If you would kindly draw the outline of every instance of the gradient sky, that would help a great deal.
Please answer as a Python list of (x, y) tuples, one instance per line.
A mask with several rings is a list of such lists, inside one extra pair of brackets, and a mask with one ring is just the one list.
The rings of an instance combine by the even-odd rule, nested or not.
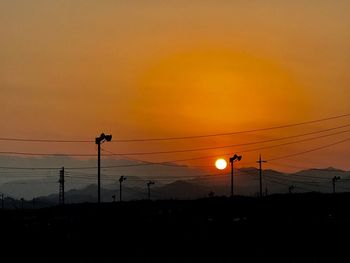
[[(103, 131), (121, 139), (193, 135), (241, 130), (285, 124), (342, 114), (350, 112), (350, 71), (350, 3), (346, 1), (190, 1), (87, 1), (21, 1), (0, 1), (0, 105), (0, 137), (76, 139), (93, 139)], [(225, 145), (290, 135), (346, 124), (349, 118), (317, 125), (249, 135), (170, 143), (134, 144), (111, 144), (105, 147), (115, 152), (149, 151)], [(280, 162), (286, 164), (321, 167), (334, 166), (350, 170), (350, 164), (347, 159), (349, 143), (315, 153)], [(95, 153), (95, 145), (54, 145), (0, 142), (2, 151)], [(346, 134), (302, 144), (262, 151), (267, 158), (300, 151), (347, 138)], [(237, 149), (224, 150), (199, 153), (147, 156), (136, 156), (135, 158), (155, 161), (180, 159), (200, 155), (223, 154)], [(247, 155), (246, 161), (256, 161), (258, 151)], [(202, 160), (194, 163), (202, 165), (212, 165), (212, 160)]]

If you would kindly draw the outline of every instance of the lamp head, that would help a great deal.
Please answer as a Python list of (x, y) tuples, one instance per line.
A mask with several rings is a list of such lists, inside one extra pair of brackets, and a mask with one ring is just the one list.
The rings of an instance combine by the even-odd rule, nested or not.
[(119, 182), (122, 182), (126, 180), (126, 177), (125, 176), (121, 176), (119, 179)]
[(149, 180), (148, 185), (152, 185), (156, 183), (154, 181), (150, 181)]
[(98, 136), (95, 140), (95, 143), (98, 144), (102, 142), (105, 138), (105, 134), (103, 133), (102, 132), (99, 138)]
[(236, 154), (234, 156), (230, 158), (230, 161), (231, 163), (236, 160), (239, 161), (242, 159), (242, 156), (240, 156)]
[(102, 132), (99, 138), (98, 136), (95, 140), (96, 144), (99, 144), (105, 140), (109, 142), (110, 141), (112, 140), (112, 135), (107, 135), (103, 133)]

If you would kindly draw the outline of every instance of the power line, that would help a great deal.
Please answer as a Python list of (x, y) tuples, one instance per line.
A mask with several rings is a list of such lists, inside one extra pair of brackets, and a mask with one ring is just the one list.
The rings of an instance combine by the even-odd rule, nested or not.
[[(321, 184), (323, 184), (330, 181), (331, 180), (319, 181), (315, 181), (299, 180), (291, 178), (287, 178), (291, 176), (292, 175), (288, 175), (282, 178), (274, 175), (269, 174), (266, 178), (267, 179), (272, 180), (276, 180), (280, 182), (284, 182), (287, 181), (296, 184), (303, 184), (309, 186), (325, 188), (329, 189), (328, 188), (328, 187), (324, 185)], [(298, 186), (298, 188), (302, 188), (300, 187)]]
[[(287, 187), (291, 185), (289, 184), (287, 184), (279, 181), (275, 179), (266, 178), (267, 181), (281, 185), (285, 186)], [(302, 187), (298, 186), (296, 187), (307, 192), (311, 192), (310, 189), (309, 189)]]
[(18, 138), (2, 137), (1, 136), (0, 141), (7, 141), (26, 142), (30, 142), (49, 143), (91, 143), (95, 141), (93, 140), (68, 140), (50, 139), (34, 139)]
[[(190, 158), (180, 159), (161, 162), (156, 162), (148, 164), (132, 164), (128, 165), (112, 166), (105, 166), (105, 168), (128, 167), (134, 166), (153, 165), (160, 165), (166, 163), (172, 163), (188, 161), (213, 158), (215, 157), (232, 155), (230, 154), (232, 153), (225, 153), (220, 155), (216, 154), (217, 155), (202, 156)], [(314, 140), (320, 138), (327, 137), (325, 136), (317, 136), (319, 137), (315, 137), (308, 139), (300, 140), (298, 141), (281, 144), (270, 146), (263, 147), (252, 149), (241, 151), (238, 152), (240, 153), (244, 153), (256, 151), (278, 147), (292, 144), (296, 143), (305, 142), (309, 140)], [(290, 157), (289, 155), (285, 156), (277, 157), (272, 159), (266, 160), (269, 161), (281, 159), (288, 158), (295, 155), (305, 154), (311, 152), (319, 150), (326, 148), (349, 141), (350, 139), (350, 138), (346, 139), (338, 142), (326, 145), (306, 151), (293, 154)], [(251, 162), (249, 163), (253, 163), (255, 162)], [(331, 135), (326, 135), (329, 136)]]
[[(318, 182), (302, 181), (290, 179), (284, 179), (273, 176), (272, 176), (271, 175), (266, 178), (270, 180), (276, 180), (280, 182), (284, 182), (287, 181), (296, 185), (297, 185), (298, 188), (302, 189), (302, 187), (300, 187), (300, 184), (305, 185), (308, 187), (312, 187), (328, 189), (329, 187), (325, 185), (321, 184), (327, 182)], [(330, 182), (330, 181), (331, 180), (327, 181)], [(270, 178), (272, 177), (272, 179)]]
[[(170, 164), (172, 163), (188, 161), (196, 160), (205, 159), (222, 156), (227, 156), (232, 154), (230, 153), (226, 153), (224, 154), (218, 155), (202, 156), (190, 158), (181, 159), (165, 161), (161, 162), (152, 162), (148, 163), (136, 164), (116, 165), (104, 166), (103, 169), (114, 168), (133, 167), (153, 165), (162, 165), (166, 164), (173, 165), (175, 166), (173, 167), (184, 168), (186, 167), (180, 165), (174, 164)], [(288, 158), (316, 151), (334, 146), (343, 143), (350, 141), (350, 138), (343, 140), (305, 151), (292, 154), (288, 155), (281, 156), (269, 159), (266, 161), (271, 161)], [(60, 168), (54, 167), (56, 168), (50, 167), (10, 167), (2, 166), (0, 169), (19, 170), (57, 170)], [(72, 170), (94, 169), (98, 168), (94, 166), (92, 167), (87, 166), (85, 167), (68, 167), (65, 169)], [(263, 149), (267, 149), (265, 146), (264, 148), (260, 148), (244, 151), (239, 152), (244, 153), (250, 151), (255, 151)], [(276, 145), (271, 147), (277, 147)], [(255, 163), (254, 161), (249, 163)], [(249, 164), (248, 162), (244, 164)], [(282, 144), (285, 145), (287, 144)], [(282, 145), (277, 145), (280, 146)]]
[(324, 135), (310, 138), (300, 140), (296, 141), (279, 144), (276, 145), (266, 146), (258, 148), (251, 149), (240, 151), (242, 153), (252, 152), (260, 150), (269, 149), (284, 146), (290, 145), (298, 143), (306, 142), (323, 138), (335, 135), (341, 134), (346, 132), (350, 132), (350, 130), (346, 130), (348, 131), (339, 132), (331, 134)]
[(49, 156), (66, 157), (89, 157), (96, 156), (96, 154), (79, 154), (69, 153), (65, 154), (59, 153), (34, 153), (26, 152), (8, 151), (0, 151), (0, 154), (13, 155), (17, 155), (34, 156)]
[[(227, 173), (223, 174), (205, 174), (195, 175), (175, 176), (160, 176), (146, 177), (142, 178), (142, 177), (131, 176), (127, 175), (128, 181), (142, 181), (157, 180), (155, 181), (162, 180), (167, 180), (165, 181), (172, 180), (179, 180), (184, 179), (188, 180), (192, 179), (211, 178), (223, 177), (227, 177), (229, 175)], [(88, 175), (86, 175), (72, 174), (71, 176), (67, 176), (65, 177), (72, 178), (96, 179), (96, 178)], [(104, 175), (103, 178), (106, 179), (112, 179), (112, 180), (116, 181), (116, 176), (114, 175)]]
[[(140, 162), (146, 165), (152, 165), (156, 164), (156, 163), (148, 161), (138, 159), (134, 158), (132, 158), (126, 155), (121, 155), (124, 157), (129, 160), (133, 161)], [(102, 152), (103, 151), (110, 153), (110, 156), (116, 156), (121, 154), (117, 154), (109, 150), (102, 148)], [(166, 166), (170, 166), (174, 167), (174, 166), (178, 167), (179, 165), (168, 163), (157, 163), (157, 164)]]
[[(57, 167), (23, 167), (7, 166), (4, 166), (0, 167), (0, 169), (9, 170), (34, 170), (32, 171), (37, 170), (57, 170), (61, 168)], [(82, 168), (80, 167), (81, 168), (76, 168), (78, 169)], [(92, 167), (95, 168), (97, 167)], [(71, 167), (70, 169), (72, 169)], [(73, 169), (75, 169), (74, 167)]]
[(343, 143), (350, 141), (350, 138), (343, 140), (333, 143), (319, 147), (305, 151), (300, 152), (292, 154), (282, 156), (269, 159), (268, 161), (272, 161), (277, 160), (284, 159), (300, 155), (316, 151), (327, 148)]
[(324, 172), (338, 173), (347, 172), (347, 171), (340, 170), (334, 169), (336, 170), (328, 170), (325, 168), (313, 168), (302, 166), (298, 166), (294, 165), (284, 164), (277, 162), (272, 161), (271, 164), (275, 165), (276, 166), (285, 167), (294, 168), (302, 170), (310, 170)]
[[(105, 156), (115, 156), (146, 155), (163, 154), (188, 152), (201, 151), (234, 147), (241, 146), (245, 146), (255, 144), (270, 142), (305, 136), (326, 131), (326, 130), (320, 131), (307, 133), (291, 136), (281, 138), (255, 142), (247, 143), (235, 144), (216, 147), (200, 148), (193, 149), (179, 150), (168, 151), (148, 152), (142, 152), (120, 153), (113, 153), (107, 150), (103, 150), (111, 153), (105, 154)], [(278, 147), (304, 142), (315, 140), (332, 136), (350, 132), (350, 130), (347, 130), (329, 134), (327, 134), (318, 136), (291, 142), (269, 146), (262, 147), (243, 151), (239, 151), (242, 153), (250, 152)], [(56, 156), (83, 157), (87, 157), (96, 156), (96, 154), (81, 154), (67, 153), (63, 154), (51, 153), (31, 153), (27, 152), (7, 151), (0, 151), (0, 154), (18, 155), (39, 156)], [(147, 161), (140, 161), (146, 163), (147, 165)], [(327, 130), (332, 130), (331, 128)]]
[[(202, 135), (198, 135), (177, 137), (152, 138), (138, 139), (127, 139), (113, 140), (112, 142), (116, 143), (125, 142), (134, 142), (157, 141), (180, 140), (201, 138), (214, 137), (225, 136), (241, 134), (248, 133), (264, 131), (279, 129), (294, 127), (299, 126), (316, 123), (337, 119), (348, 117), (350, 116), (350, 113), (345, 114), (324, 118), (296, 123), (276, 126), (247, 130), (238, 131), (234, 132), (220, 133)], [(91, 143), (95, 140), (70, 140), (48, 139), (32, 139), (20, 138), (0, 137), (0, 141), (9, 141), (28, 142), (51, 143)]]
[[(318, 183), (322, 183), (330, 180), (330, 178), (313, 176), (301, 175), (288, 174), (280, 176), (275, 175), (267, 173), (269, 174), (267, 176), (281, 179), (282, 180), (287, 180), (295, 182), (299, 182)], [(311, 181), (307, 179), (312, 179), (312, 181)], [(320, 181), (315, 181), (315, 179), (318, 180)], [(303, 181), (300, 181), (301, 180)]]
[[(111, 153), (110, 155), (114, 156), (139, 155), (151, 155), (160, 154), (181, 153), (189, 152), (202, 151), (220, 149), (235, 147), (252, 145), (277, 141), (284, 140), (301, 137), (316, 134), (334, 130), (350, 126), (350, 124), (346, 125), (340, 126), (337, 127), (323, 130), (312, 132), (289, 136), (273, 139), (244, 143), (235, 144), (220, 146), (210, 147), (200, 148), (196, 148), (180, 150), (161, 151), (145, 152), (120, 153)], [(348, 132), (350, 132), (350, 130), (344, 130), (346, 131), (341, 131), (336, 133), (324, 135), (323, 136), (306, 139), (304, 140), (311, 140), (336, 135)]]
[(350, 116), (350, 112), (349, 114), (345, 114), (331, 117), (314, 120), (285, 125), (275, 126), (264, 128), (255, 129), (239, 131), (235, 132), (221, 133), (202, 135), (187, 136), (179, 137), (156, 138), (138, 139), (116, 140), (113, 141), (116, 142), (134, 142), (151, 141), (155, 141), (176, 140), (193, 139), (200, 138), (213, 137), (224, 136), (241, 134), (248, 133), (264, 131), (271, 130), (286, 128), (299, 126), (303, 125), (310, 124), (337, 119), (346, 117)]

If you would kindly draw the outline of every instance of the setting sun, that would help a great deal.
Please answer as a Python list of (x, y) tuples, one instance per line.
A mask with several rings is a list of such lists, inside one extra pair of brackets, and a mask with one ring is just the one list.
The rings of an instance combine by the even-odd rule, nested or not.
[(220, 170), (224, 170), (227, 166), (227, 162), (223, 159), (218, 159), (215, 164), (216, 168)]

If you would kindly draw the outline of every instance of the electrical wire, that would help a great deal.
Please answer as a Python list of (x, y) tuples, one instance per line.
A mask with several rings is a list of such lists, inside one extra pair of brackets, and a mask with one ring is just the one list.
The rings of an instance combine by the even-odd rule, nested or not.
[[(112, 153), (104, 154), (104, 156), (119, 156), (142, 155), (149, 155), (160, 154), (179, 153), (188, 152), (203, 151), (217, 149), (228, 148), (238, 146), (244, 146), (253, 144), (264, 143), (268, 142), (288, 139), (298, 137), (304, 136), (316, 133), (322, 132), (324, 131), (317, 131), (319, 132), (314, 132), (293, 136), (286, 137), (277, 139), (273, 139), (264, 141), (249, 143), (245, 143), (229, 145), (221, 146), (217, 147), (199, 148), (194, 149), (178, 150), (169, 151), (147, 152), (120, 153)], [(241, 153), (251, 152), (261, 150), (274, 148), (289, 145), (315, 140), (341, 134), (350, 132), (350, 130), (346, 130), (339, 132), (328, 134), (318, 136), (290, 142), (274, 145), (266, 146), (249, 150), (239, 151)], [(53, 156), (84, 157), (89, 157), (96, 156), (96, 154), (80, 154), (68, 153), (64, 154), (46, 153), (30, 153), (26, 152), (4, 151), (0, 151), (0, 154), (17, 155), (40, 156)], [(147, 161), (141, 161), (147, 164)]]
[(282, 156), (269, 159), (266, 161), (272, 161), (277, 160), (284, 159), (305, 154), (316, 151), (331, 147), (343, 143), (350, 141), (350, 138), (343, 140), (333, 143), (319, 147), (315, 148), (309, 150), (296, 153)]
[[(277, 141), (286, 140), (294, 138), (302, 137), (315, 134), (321, 133), (338, 129), (350, 126), (350, 124), (346, 125), (340, 126), (333, 128), (327, 129), (319, 131), (312, 132), (289, 136), (273, 139), (244, 143), (235, 144), (220, 146), (211, 147), (197, 148), (178, 150), (163, 151), (145, 152), (118, 153), (112, 153), (108, 155), (110, 156), (119, 156), (142, 155), (150, 155), (163, 154), (182, 153), (189, 152), (204, 151), (211, 150), (228, 148), (244, 146), (252, 145)], [(335, 133), (329, 134), (302, 140), (305, 141), (313, 140), (317, 139), (336, 135), (345, 133), (350, 132), (350, 130), (344, 130), (346, 131), (342, 131)], [(301, 141), (296, 141), (298, 142), (292, 142), (287, 144), (287, 145), (295, 143), (299, 143)]]
[[(184, 166), (177, 165), (172, 163), (188, 161), (206, 159), (223, 156), (228, 156), (232, 153), (226, 153), (219, 155), (201, 156), (197, 157), (172, 160), (160, 162), (152, 162), (148, 163), (136, 164), (116, 165), (104, 166), (103, 169), (115, 168), (134, 167), (143, 166), (156, 165), (160, 165), (169, 164), (174, 165), (174, 167), (184, 168)], [(316, 151), (320, 150), (344, 143), (350, 141), (350, 137), (346, 139), (329, 144), (325, 145), (305, 151), (300, 152), (282, 156), (271, 158), (266, 161), (272, 161), (277, 160), (284, 159), (305, 154)], [(11, 167), (1, 166), (0, 169), (17, 170), (57, 170), (62, 167)], [(66, 167), (66, 169), (73, 170), (96, 169), (98, 168), (95, 166), (92, 167), (90, 166), (84, 167)], [(257, 149), (254, 149), (254, 151), (263, 149), (261, 148)], [(250, 162), (245, 164), (256, 163), (254, 162)], [(247, 150), (243, 152), (248, 152)], [(273, 146), (276, 147), (278, 146)]]
[[(265, 131), (279, 129), (287, 128), (317, 123), (327, 121), (348, 117), (350, 116), (350, 113), (345, 114), (324, 118), (307, 121), (297, 123), (289, 124), (282, 125), (255, 129), (223, 133), (218, 133), (202, 135), (198, 135), (177, 137), (152, 138), (138, 139), (132, 139), (114, 140), (111, 142), (134, 142), (157, 141), (181, 140), (190, 139), (213, 137), (224, 136), (240, 134), (248, 133)], [(91, 143), (95, 140), (70, 140), (48, 139), (32, 139), (20, 138), (0, 137), (0, 141), (8, 141), (29, 142), (52, 143)]]

